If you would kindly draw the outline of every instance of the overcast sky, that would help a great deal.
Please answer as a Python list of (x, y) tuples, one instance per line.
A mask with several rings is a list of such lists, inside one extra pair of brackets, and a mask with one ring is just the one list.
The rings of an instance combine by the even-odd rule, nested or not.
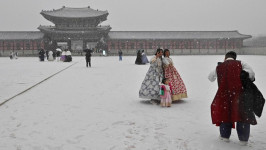
[(38, 31), (37, 27), (40, 25), (52, 25), (49, 21), (45, 20), (39, 13), (43, 10), (59, 9), (63, 6), (70, 7), (85, 7), (89, 6), (94, 9), (104, 10), (108, 10), (109, 14), (107, 20), (101, 24), (105, 25), (108, 24), (112, 27), (112, 31), (184, 31), (212, 31), (217, 30), (221, 31), (230, 30), (238, 30), (241, 34), (256, 35), (266, 35), (266, 0), (0, 0), (0, 31)]

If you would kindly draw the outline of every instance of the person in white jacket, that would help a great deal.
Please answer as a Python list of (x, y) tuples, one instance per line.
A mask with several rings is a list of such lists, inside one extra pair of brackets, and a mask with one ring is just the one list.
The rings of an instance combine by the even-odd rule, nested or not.
[[(252, 81), (255, 80), (255, 74), (252, 68), (245, 62), (241, 61), (242, 69), (249, 73), (249, 77)], [(216, 80), (217, 76), (217, 73), (215, 68), (214, 70), (209, 73), (208, 78), (211, 82), (214, 82)], [(229, 60), (233, 60), (233, 58), (228, 58), (223, 61)]]

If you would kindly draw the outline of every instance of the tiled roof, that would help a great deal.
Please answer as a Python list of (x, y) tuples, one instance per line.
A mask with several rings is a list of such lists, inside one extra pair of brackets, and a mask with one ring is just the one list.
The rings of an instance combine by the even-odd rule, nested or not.
[(41, 14), (44, 15), (48, 15), (53, 17), (68, 18), (85, 18), (96, 17), (108, 14), (108, 11), (102, 11), (91, 9), (90, 7), (80, 8), (75, 8), (63, 7), (61, 8), (56, 10), (46, 11), (42, 11)]
[(38, 31), (0, 31), (0, 40), (31, 40), (42, 39), (44, 34), (42, 32)]
[(101, 26), (97, 27), (93, 30), (81, 30), (83, 29), (79, 30), (63, 30), (57, 29), (53, 26), (39, 26), (38, 29), (45, 33), (63, 34), (77, 34), (92, 33), (104, 31), (108, 31), (109, 32), (111, 28), (110, 26)]
[(241, 34), (237, 31), (110, 31), (109, 34), (110, 39), (215, 39), (234, 38), (239, 38), (243, 39), (250, 38), (252, 37), (249, 35), (245, 35)]

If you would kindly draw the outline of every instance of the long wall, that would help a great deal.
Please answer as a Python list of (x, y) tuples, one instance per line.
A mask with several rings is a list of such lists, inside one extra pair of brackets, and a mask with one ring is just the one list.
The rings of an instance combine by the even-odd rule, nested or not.
[[(241, 51), (242, 49), (209, 49), (170, 49), (171, 56), (172, 55), (222, 55), (229, 51), (235, 51), (239, 54), (243, 53)], [(137, 51), (138, 50), (131, 49), (123, 50), (122, 48), (123, 55), (136, 55)], [(154, 55), (156, 51), (157, 50), (149, 49), (144, 52), (148, 55)], [(108, 54), (111, 55), (118, 55), (118, 51), (116, 50), (109, 50)]]
[(243, 47), (241, 50), (243, 55), (266, 55), (266, 47)]
[[(170, 49), (171, 55), (222, 55), (229, 51), (235, 51), (240, 55), (266, 55), (266, 47), (244, 47), (240, 49), (215, 49)], [(0, 56), (4, 57), (9, 56), (9, 55), (11, 51), (20, 53), (19, 54), (19, 56), (34, 56), (34, 57), (38, 55), (38, 50), (0, 50)], [(136, 56), (137, 50), (135, 49), (131, 49), (123, 50), (122, 48), (123, 55)], [(118, 51), (116, 50), (109, 50), (108, 53), (109, 56), (113, 56), (118, 55)], [(148, 55), (154, 55), (154, 54), (156, 50), (151, 49), (145, 50), (145, 52)], [(83, 53), (74, 53), (72, 52), (73, 55), (80, 56), (85, 54)], [(95, 53), (92, 55), (101, 55), (101, 53)]]

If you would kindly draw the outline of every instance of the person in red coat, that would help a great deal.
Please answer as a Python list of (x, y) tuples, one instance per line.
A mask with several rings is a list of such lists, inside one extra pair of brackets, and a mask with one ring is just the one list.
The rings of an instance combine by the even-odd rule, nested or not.
[(255, 78), (255, 74), (250, 66), (245, 63), (241, 61), (236, 60), (237, 54), (231, 50), (230, 52), (226, 53), (225, 57), (224, 62), (218, 64), (218, 65), (214, 71), (209, 74), (209, 80), (213, 82), (217, 77), (218, 85), (218, 89), (213, 101), (211, 105), (211, 115), (213, 124), (215, 124), (220, 127), (220, 135), (221, 139), (228, 142), (231, 134), (231, 129), (235, 127), (235, 123), (237, 123), (236, 126), (238, 137), (242, 144), (246, 144), (249, 138), (250, 130), (250, 124), (246, 123), (242, 120), (241, 113), (239, 109), (239, 99), (242, 92), (242, 85), (240, 76), (242, 69), (249, 73), (250, 80)]

